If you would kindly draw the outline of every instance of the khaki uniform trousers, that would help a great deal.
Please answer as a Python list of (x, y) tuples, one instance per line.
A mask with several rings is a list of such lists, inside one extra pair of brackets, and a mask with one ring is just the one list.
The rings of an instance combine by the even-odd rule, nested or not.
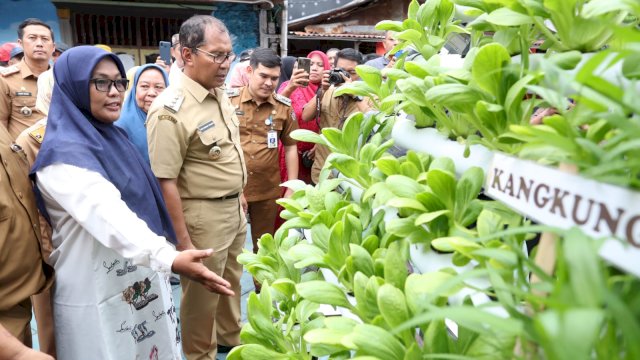
[(32, 347), (32, 336), (30, 324), (31, 318), (31, 310), (32, 306), (31, 301), (28, 297), (27, 299), (9, 309), (4, 311), (0, 311), (0, 322), (6, 329), (10, 333), (26, 346)]
[(41, 293), (32, 296), (31, 299), (33, 303), (33, 309), (36, 320), (38, 334), (39, 348), (41, 352), (46, 353), (52, 356), (56, 357), (56, 352), (54, 330), (53, 319), (52, 296), (52, 288), (49, 288)]
[(241, 207), (239, 198), (222, 200), (182, 199), (183, 211), (192, 242), (197, 249), (213, 248), (214, 254), (203, 262), (208, 268), (228, 281), (236, 295), (232, 297), (211, 293), (198, 283), (181, 276), (182, 294), (180, 310), (183, 348), (187, 360), (216, 359), (218, 341), (224, 345), (234, 346), (240, 344), (241, 316), (240, 300), (241, 296), (240, 280), (242, 273), (242, 265), (237, 262), (237, 257), (242, 251), (246, 237), (246, 218)]
[(251, 226), (251, 233), (253, 245), (253, 252), (257, 254), (258, 248), (258, 241), (261, 236), (266, 233), (273, 235), (275, 227), (275, 220), (278, 214), (278, 206), (275, 199), (269, 199), (267, 200), (257, 201), (248, 203), (248, 210)]
[[(42, 292), (31, 296), (31, 300), (33, 304), (33, 310), (36, 320), (38, 335), (39, 348), (41, 352), (46, 353), (56, 358), (56, 352), (53, 317), (52, 294), (53, 285)], [(49, 261), (48, 260), (52, 251), (51, 234), (51, 227), (41, 214), (39, 216), (40, 228), (42, 233), (41, 248), (45, 261)]]

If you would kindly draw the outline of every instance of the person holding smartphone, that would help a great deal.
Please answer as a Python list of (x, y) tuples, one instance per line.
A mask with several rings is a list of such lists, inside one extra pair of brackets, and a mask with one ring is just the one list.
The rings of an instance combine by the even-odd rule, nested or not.
[[(302, 110), (302, 122), (315, 123), (320, 129), (328, 127), (341, 128), (345, 120), (352, 114), (359, 111), (365, 113), (373, 106), (368, 99), (360, 96), (342, 95), (334, 97), (334, 91), (344, 84), (359, 80), (359, 76), (355, 70), (356, 66), (361, 65), (363, 61), (361, 53), (351, 48), (346, 48), (338, 52), (334, 70), (324, 72), (322, 77), (321, 90)], [(321, 170), (330, 152), (327, 146), (317, 145), (311, 172), (311, 182), (318, 184)], [(338, 74), (342, 78), (337, 82), (333, 82), (332, 78)]]
[[(329, 60), (326, 54), (320, 51), (312, 51), (307, 56), (310, 60), (310, 65), (308, 77), (308, 84), (303, 86), (306, 75), (304, 69), (295, 69), (291, 80), (282, 84), (278, 89), (278, 93), (291, 99), (291, 106), (294, 112), (299, 128), (319, 132), (319, 128), (317, 123), (313, 121), (307, 122), (301, 121), (303, 109), (315, 96), (321, 85), (324, 71), (330, 70), (332, 65)], [(297, 145), (299, 161), (298, 179), (302, 180), (306, 183), (311, 183), (311, 169), (315, 156), (316, 144), (298, 141)], [(281, 167), (287, 165), (281, 162)], [(311, 104), (308, 106), (315, 106), (315, 104)]]

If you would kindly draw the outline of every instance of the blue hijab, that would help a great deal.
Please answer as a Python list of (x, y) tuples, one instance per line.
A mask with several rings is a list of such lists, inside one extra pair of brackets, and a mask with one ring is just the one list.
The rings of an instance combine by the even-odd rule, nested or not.
[(168, 86), (168, 77), (166, 73), (160, 66), (153, 64), (147, 64), (142, 66), (136, 71), (133, 82), (130, 86), (130, 91), (124, 102), (123, 109), (120, 118), (115, 124), (124, 130), (128, 135), (130, 140), (148, 164), (150, 162), (149, 158), (147, 140), (147, 135), (145, 125), (147, 114), (137, 105), (136, 98), (136, 90), (140, 75), (145, 71), (149, 69), (156, 69), (160, 71), (164, 79), (165, 86)]
[[(68, 164), (97, 172), (114, 185), (121, 192), (121, 198), (134, 213), (145, 222), (153, 232), (175, 244), (176, 236), (157, 181), (149, 166), (144, 160), (122, 130), (113, 125), (101, 122), (94, 118), (90, 111), (89, 81), (96, 65), (105, 58), (110, 58), (117, 66), (124, 79), (125, 73), (122, 63), (117, 56), (93, 46), (78, 46), (65, 51), (58, 60), (54, 69), (55, 84), (48, 116), (47, 131), (39, 153), (31, 171), (31, 176), (35, 180), (37, 170), (53, 164)], [(38, 199), (42, 205), (42, 198), (36, 188)]]

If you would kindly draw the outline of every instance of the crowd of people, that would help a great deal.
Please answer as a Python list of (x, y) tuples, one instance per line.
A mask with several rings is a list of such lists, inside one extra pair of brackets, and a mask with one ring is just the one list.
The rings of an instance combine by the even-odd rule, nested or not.
[[(366, 60), (353, 48), (309, 52), (310, 69), (299, 68), (295, 57), (280, 58), (273, 49), (257, 48), (241, 53), (237, 62), (228, 29), (215, 17), (199, 15), (186, 20), (171, 40), (171, 64), (158, 59), (155, 63), (125, 69), (121, 59), (106, 46), (67, 46), (56, 41), (49, 25), (37, 19), (27, 19), (18, 26), (18, 42), (0, 48), (0, 119), (0, 359), (142, 359), (212, 359), (240, 344), (241, 315), (240, 304), (242, 267), (237, 261), (247, 234), (247, 217), (255, 252), (260, 235), (275, 232), (279, 220), (276, 199), (293, 193), (279, 186), (284, 180), (298, 179), (315, 184), (330, 150), (325, 147), (293, 140), (290, 132), (301, 127), (317, 132), (326, 127), (339, 127), (352, 112), (367, 112), (373, 107), (369, 99), (347, 95), (333, 96), (335, 88), (359, 79), (355, 68)], [(182, 293), (179, 315), (172, 297), (171, 273), (179, 274)], [(30, 349), (32, 305), (37, 319), (40, 353)], [(389, 31), (383, 45), (388, 53), (397, 44)], [(384, 57), (369, 64), (378, 67), (390, 66), (391, 58)], [(330, 82), (332, 68), (343, 79)]]

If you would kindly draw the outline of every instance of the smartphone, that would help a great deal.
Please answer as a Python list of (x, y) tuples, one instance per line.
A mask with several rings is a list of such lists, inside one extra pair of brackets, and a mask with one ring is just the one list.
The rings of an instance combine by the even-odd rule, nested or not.
[(161, 59), (168, 65), (172, 64), (171, 63), (171, 56), (170, 52), (171, 46), (171, 42), (165, 41), (160, 41), (159, 44), (159, 51)]
[[(303, 69), (308, 73), (306, 74), (310, 74), (311, 59), (309, 58), (304, 57), (300, 57), (298, 58), (297, 59), (297, 68), (299, 69)], [(308, 80), (307, 83), (308, 85)]]

